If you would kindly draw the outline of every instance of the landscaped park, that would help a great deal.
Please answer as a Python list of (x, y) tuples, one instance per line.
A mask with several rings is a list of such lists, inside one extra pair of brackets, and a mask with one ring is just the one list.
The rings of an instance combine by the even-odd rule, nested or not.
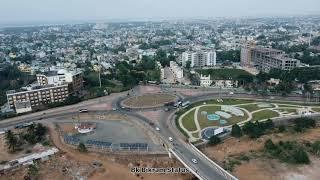
[(191, 142), (195, 142), (201, 140), (210, 138), (213, 134), (214, 130), (220, 127), (230, 127), (236, 123), (240, 125), (246, 122), (251, 121), (262, 121), (275, 118), (292, 116), (297, 115), (305, 115), (315, 113), (319, 113), (319, 106), (313, 106), (309, 105), (297, 104), (285, 102), (266, 102), (250, 100), (234, 99), (226, 99), (219, 102), (216, 100), (212, 100), (191, 105), (191, 107), (185, 110), (181, 110), (184, 112), (178, 117), (177, 121), (178, 125), (183, 133), (188, 136)]

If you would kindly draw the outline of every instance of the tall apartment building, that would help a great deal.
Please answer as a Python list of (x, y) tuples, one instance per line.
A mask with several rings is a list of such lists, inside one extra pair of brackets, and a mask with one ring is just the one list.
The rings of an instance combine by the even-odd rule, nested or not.
[(243, 44), (242, 43), (241, 50), (241, 60), (240, 65), (246, 67), (251, 67), (253, 66), (252, 57), (252, 50), (255, 46), (254, 42), (251, 41)]
[(212, 50), (210, 51), (202, 51), (190, 52), (190, 51), (182, 53), (182, 64), (184, 67), (186, 66), (188, 61), (191, 62), (191, 67), (198, 67), (211, 66), (215, 66), (216, 64), (216, 52)]
[(76, 92), (80, 90), (83, 86), (83, 76), (81, 71), (73, 71), (60, 70), (56, 71), (50, 71), (43, 74), (37, 74), (37, 80), (40, 86), (51, 84), (57, 85), (67, 83), (71, 84), (71, 88), (70, 91), (72, 92)]
[(287, 56), (283, 51), (270, 48), (267, 48), (259, 46), (255, 47), (254, 45), (247, 44), (242, 46), (241, 53), (241, 65), (244, 67), (255, 67), (257, 70), (265, 72), (269, 72), (271, 69), (275, 69), (290, 70), (301, 65), (299, 60), (287, 57)]

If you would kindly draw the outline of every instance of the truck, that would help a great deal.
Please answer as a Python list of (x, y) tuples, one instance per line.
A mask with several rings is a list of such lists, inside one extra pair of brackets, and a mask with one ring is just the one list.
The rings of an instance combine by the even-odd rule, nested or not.
[(183, 102), (179, 101), (175, 103), (174, 106), (175, 108), (179, 108), (182, 104), (182, 103)]

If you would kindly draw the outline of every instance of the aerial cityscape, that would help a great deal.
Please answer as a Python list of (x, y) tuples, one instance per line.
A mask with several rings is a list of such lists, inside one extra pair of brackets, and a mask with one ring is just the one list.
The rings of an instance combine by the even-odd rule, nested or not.
[(76, 2), (43, 2), (39, 0), (24, 2), (13, 0), (4, 2), (0, 12), (0, 180), (48, 180), (74, 179), (81, 180), (136, 180), (140, 179), (151, 180), (224, 180), (261, 180), (316, 180), (320, 179), (320, 69), (320, 21), (319, 2), (312, 0), (298, 2), (285, 1), (255, 2), (248, 0), (217, 2), (206, 1), (194, 3), (188, 0), (173, 2), (166, 0), (109, 2), (80, 0)]

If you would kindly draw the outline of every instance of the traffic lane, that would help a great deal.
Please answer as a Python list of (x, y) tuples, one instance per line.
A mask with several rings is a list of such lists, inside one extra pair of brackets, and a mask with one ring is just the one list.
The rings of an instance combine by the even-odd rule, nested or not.
[[(179, 157), (190, 167), (198, 173), (196, 174), (199, 174), (209, 180), (213, 179), (216, 180), (223, 180), (225, 179), (216, 169), (213, 165), (204, 158), (201, 156), (194, 156), (198, 154), (197, 153), (190, 149), (188, 149), (184, 146), (176, 146), (175, 148), (175, 152), (179, 152), (176, 154), (180, 155)], [(196, 159), (197, 161), (197, 163), (196, 164), (192, 162), (192, 159)]]

